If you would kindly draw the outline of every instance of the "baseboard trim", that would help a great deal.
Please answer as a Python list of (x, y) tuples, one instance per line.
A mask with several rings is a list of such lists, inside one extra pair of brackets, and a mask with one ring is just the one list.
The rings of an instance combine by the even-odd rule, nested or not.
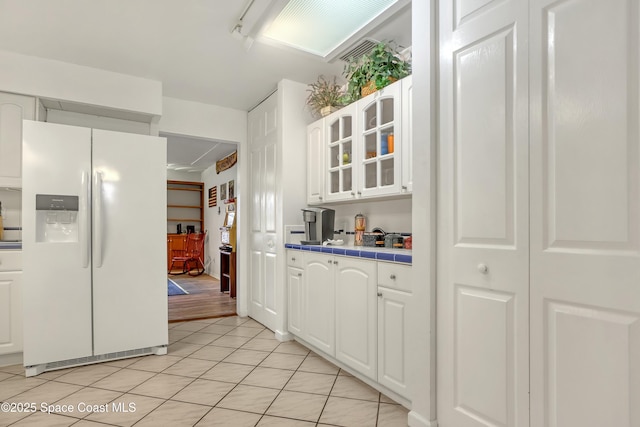
[(275, 337), (278, 341), (283, 342), (290, 341), (294, 339), (293, 335), (289, 332), (276, 331), (275, 333)]
[(23, 353), (21, 352), (17, 352), (19, 353), (14, 353), (2, 355), (0, 355), (0, 367), (16, 365), (22, 365), (23, 363)]
[(416, 412), (411, 410), (408, 415), (408, 427), (438, 427), (437, 419), (430, 421), (426, 419)]

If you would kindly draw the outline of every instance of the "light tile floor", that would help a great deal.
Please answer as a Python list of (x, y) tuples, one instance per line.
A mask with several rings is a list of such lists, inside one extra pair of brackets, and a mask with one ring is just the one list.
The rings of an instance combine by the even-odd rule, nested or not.
[(407, 409), (295, 342), (277, 342), (273, 333), (251, 318), (231, 317), (169, 324), (170, 347), (167, 356), (148, 356), (43, 373), (37, 377), (25, 378), (22, 366), (0, 367), (0, 401), (16, 410), (33, 403), (37, 412), (0, 412), (0, 426), (75, 426), (79, 427), (100, 426), (269, 426), (288, 427), (321, 426), (407, 426)]

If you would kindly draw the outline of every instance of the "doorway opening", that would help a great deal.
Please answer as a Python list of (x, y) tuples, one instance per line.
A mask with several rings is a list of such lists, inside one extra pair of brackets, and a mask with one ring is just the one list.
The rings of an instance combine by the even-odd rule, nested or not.
[(233, 164), (222, 171), (216, 168), (216, 163), (237, 151), (238, 144), (209, 139), (161, 132), (160, 136), (167, 137), (167, 271), (170, 267), (172, 254), (176, 248), (176, 243), (186, 239), (187, 232), (207, 232), (202, 260), (206, 271), (202, 275), (174, 274), (182, 271), (182, 265), (178, 265), (179, 270), (167, 276), (185, 290), (188, 294), (168, 296), (169, 322), (229, 316), (236, 314), (236, 299), (232, 297), (227, 289), (221, 289), (220, 277), (221, 271), (221, 262), (220, 249), (222, 245), (220, 229), (224, 224), (226, 207), (230, 202), (229, 187), (234, 188), (237, 178), (237, 165)]

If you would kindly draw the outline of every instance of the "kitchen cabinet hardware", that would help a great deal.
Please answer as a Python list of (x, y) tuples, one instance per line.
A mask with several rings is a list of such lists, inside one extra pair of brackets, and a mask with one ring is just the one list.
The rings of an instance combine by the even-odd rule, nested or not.
[(297, 273), (298, 277), (301, 277), (302, 275), (302, 273)]
[(395, 280), (396, 279), (396, 275), (395, 274), (391, 274), (390, 277), (391, 280)]
[(488, 267), (486, 264), (482, 263), (481, 263), (477, 265), (477, 267), (478, 271), (483, 274), (487, 274), (488, 272)]
[(336, 265), (338, 264), (338, 261), (333, 261), (333, 264)]
[(291, 259), (294, 263), (296, 259), (297, 258), (293, 257)]
[(382, 297), (383, 295), (383, 293), (382, 292), (378, 292), (377, 295), (378, 297)]

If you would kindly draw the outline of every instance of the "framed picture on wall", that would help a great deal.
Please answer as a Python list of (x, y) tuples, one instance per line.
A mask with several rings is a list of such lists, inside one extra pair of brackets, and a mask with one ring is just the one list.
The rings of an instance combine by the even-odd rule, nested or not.
[(234, 180), (230, 180), (228, 183), (228, 187), (229, 199), (234, 199), (235, 195), (234, 188)]
[(209, 207), (213, 207), (217, 206), (217, 186), (214, 186), (208, 190), (208, 197), (209, 197), (208, 201), (208, 205)]
[(227, 199), (227, 185), (228, 184), (224, 183), (220, 185), (220, 200), (224, 200), (223, 201)]

